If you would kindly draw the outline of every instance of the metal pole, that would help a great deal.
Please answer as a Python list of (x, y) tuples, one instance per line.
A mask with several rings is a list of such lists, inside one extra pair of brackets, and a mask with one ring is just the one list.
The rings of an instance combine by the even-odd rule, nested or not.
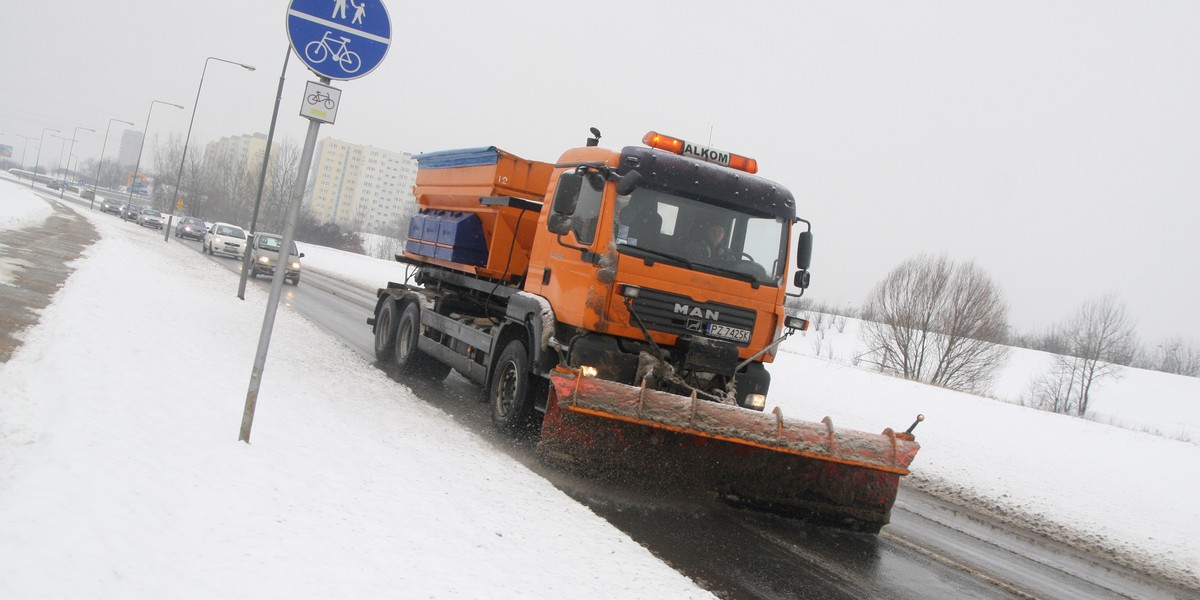
[[(279, 83), (264, 154), (251, 224), (251, 234), (257, 232), (257, 222), (265, 181), (278, 113), (284, 86), (286, 71), (292, 50), (289, 44), (280, 77)], [(249, 247), (244, 253), (237, 297), (243, 300), (251, 265)]]
[(153, 108), (155, 104), (160, 103), (176, 107), (184, 110), (184, 106), (157, 100), (152, 100), (147, 116), (146, 123), (143, 133), (143, 138), (139, 147), (138, 159), (135, 164), (135, 169), (132, 180), (130, 182), (125, 210), (127, 211), (131, 204), (133, 189), (137, 182), (137, 178), (140, 165), (140, 161), (142, 153), (148, 133), (148, 127)]
[[(248, 443), (250, 436), (261, 380), (286, 271), (286, 260), (291, 260), (290, 255), (291, 246), (294, 242), (295, 226), (306, 185), (307, 175), (310, 168), (321, 121), (311, 120), (297, 173), (297, 177), (288, 209), (280, 252), (272, 282), (255, 360), (247, 393), (239, 440)], [(329, 78), (321, 77), (321, 82), (327, 86), (330, 82)]]
[[(95, 132), (95, 130), (88, 128), (77, 126), (74, 131), (72, 136), (70, 150), (67, 156), (71, 156), (73, 153), (73, 145), (75, 141), (77, 134), (80, 129), (87, 131)], [(62, 199), (65, 191), (66, 182), (64, 177), (64, 185), (60, 189), (60, 199)], [(68, 170), (73, 177), (73, 172), (70, 168), (69, 159), (68, 162)]]
[(30, 188), (33, 189), (37, 174), (36, 170), (39, 162), (40, 162), (40, 156), (41, 150), (44, 145), (44, 138), (47, 131), (61, 132), (59, 130), (50, 128), (44, 128), (40, 138), (39, 144), (34, 167), (32, 171), (31, 182)]
[[(64, 172), (63, 165), (67, 139), (63, 137), (57, 136), (50, 136), (55, 137), (62, 141), (60, 148), (60, 161), (58, 167), (60, 174)], [(62, 195), (60, 190), (60, 199)]]
[(237, 65), (251, 71), (256, 70), (253, 66), (235, 62), (215, 57), (208, 57), (205, 61), (190, 121), (181, 156), (181, 160), (174, 191), (175, 198), (168, 200), (167, 215), (167, 222), (164, 228), (164, 242), (169, 242), (169, 235), (171, 224), (171, 220), (174, 214), (174, 208), (175, 202), (179, 197), (179, 187), (186, 157), (188, 143), (190, 142), (190, 137), (207, 67), (208, 61), (213, 60)]
[(114, 121), (126, 124), (130, 126), (135, 126), (133, 123), (113, 118), (111, 118), (106, 129), (106, 134), (102, 146), (102, 150), (98, 162), (96, 174), (94, 179), (90, 209), (94, 209), (94, 203), (100, 175), (104, 152), (106, 148), (107, 138), (111, 130), (111, 126)]
[(19, 134), (13, 134), (20, 137), (24, 140), (21, 164), (20, 166), (23, 171), (24, 169), (24, 161), (27, 153), (28, 147), (28, 143), (30, 140), (37, 139), (36, 137), (26, 136)]

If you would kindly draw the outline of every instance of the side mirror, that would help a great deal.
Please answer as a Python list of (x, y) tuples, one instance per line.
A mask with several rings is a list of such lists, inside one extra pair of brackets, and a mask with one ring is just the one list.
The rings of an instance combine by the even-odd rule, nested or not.
[(298, 258), (304, 258), (305, 256), (305, 255), (302, 251), (300, 254), (299, 252)]
[(571, 230), (572, 223), (572, 219), (569, 215), (555, 213), (548, 216), (547, 229), (552, 233), (558, 235), (564, 235)]
[(799, 234), (797, 247), (796, 264), (797, 269), (803, 271), (807, 271), (810, 267), (812, 251), (813, 238), (811, 231), (804, 231)]
[(635, 170), (628, 173), (621, 178), (617, 185), (616, 190), (617, 194), (621, 196), (626, 196), (632, 193), (640, 185), (642, 178), (641, 173)]
[(793, 283), (798, 289), (808, 289), (810, 282), (810, 274), (808, 271), (800, 270), (795, 273)]
[(583, 177), (577, 173), (573, 172), (567, 172), (560, 175), (552, 208), (553, 212), (562, 215), (570, 215), (574, 213), (580, 192), (582, 188)]

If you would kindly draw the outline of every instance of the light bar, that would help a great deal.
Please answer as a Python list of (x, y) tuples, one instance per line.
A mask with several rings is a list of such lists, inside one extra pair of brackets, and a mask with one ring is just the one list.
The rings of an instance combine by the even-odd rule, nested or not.
[(650, 147), (732, 168), (753, 174), (758, 173), (757, 160), (707, 146), (702, 145), (650, 131), (643, 138), (643, 143)]

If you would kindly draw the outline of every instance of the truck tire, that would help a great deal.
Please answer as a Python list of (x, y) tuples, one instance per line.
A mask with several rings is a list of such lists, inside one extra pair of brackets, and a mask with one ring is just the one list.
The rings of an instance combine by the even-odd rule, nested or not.
[(517, 338), (508, 342), (500, 354), (491, 378), (489, 389), (489, 400), (491, 407), (493, 424), (499, 429), (512, 434), (524, 433), (532, 429), (536, 412), (532, 395), (533, 377), (529, 368), (529, 358), (525, 343)]
[(402, 373), (416, 375), (433, 380), (440, 380), (446, 378), (451, 367), (422, 352), (418, 346), (421, 329), (420, 316), (420, 310), (416, 302), (407, 302), (402, 310), (400, 310), (396, 328), (393, 363), (397, 366)]
[(390, 297), (385, 300), (376, 317), (375, 328), (375, 340), (374, 345), (375, 355), (378, 361), (391, 363), (394, 359), (396, 350), (397, 310), (395, 299)]

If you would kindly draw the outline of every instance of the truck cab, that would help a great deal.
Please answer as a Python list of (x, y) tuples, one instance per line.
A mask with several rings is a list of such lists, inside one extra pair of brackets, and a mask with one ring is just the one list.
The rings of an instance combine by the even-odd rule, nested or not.
[(627, 147), (618, 152), (589, 147), (567, 152), (559, 159), (550, 210), (543, 212), (539, 227), (552, 233), (534, 241), (525, 289), (551, 300), (572, 367), (593, 367), (600, 378), (633, 384), (648, 379), (651, 386), (687, 395), (693, 389), (710, 399), (762, 410), (770, 379), (762, 363), (773, 360), (773, 344), (784, 326), (791, 234), (796, 219), (794, 198), (786, 188), (753, 174), (757, 164), (751, 159), (651, 133), (644, 140), (648, 147)]

